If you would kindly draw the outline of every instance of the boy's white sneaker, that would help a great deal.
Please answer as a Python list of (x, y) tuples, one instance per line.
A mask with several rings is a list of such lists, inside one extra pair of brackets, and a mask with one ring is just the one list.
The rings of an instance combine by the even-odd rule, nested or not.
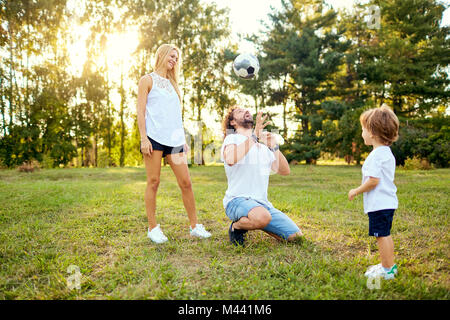
[(208, 231), (207, 232), (202, 224), (196, 224), (196, 226), (193, 230), (191, 226), (190, 229), (190, 235), (196, 237), (204, 238), (208, 238), (212, 235)]
[(366, 278), (368, 275), (369, 277), (369, 273), (370, 274), (376, 269), (380, 268), (382, 266), (380, 262), (379, 264), (375, 265), (369, 266), (365, 273)]
[(161, 229), (159, 223), (157, 226), (150, 231), (150, 229), (148, 229), (147, 237), (151, 239), (154, 242), (159, 244), (162, 243), (166, 242), (168, 239), (163, 233)]
[(396, 264), (393, 265), (389, 270), (385, 270), (385, 268), (383, 268), (381, 264), (378, 265), (374, 267), (376, 268), (371, 269), (371, 272), (367, 274), (367, 277), (372, 278), (381, 277), (385, 279), (386, 280), (390, 280), (395, 278), (395, 276), (398, 272), (398, 268)]

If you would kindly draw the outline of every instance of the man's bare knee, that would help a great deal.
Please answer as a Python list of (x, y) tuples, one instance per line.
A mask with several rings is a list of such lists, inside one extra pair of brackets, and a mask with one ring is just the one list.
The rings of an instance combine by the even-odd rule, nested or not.
[(249, 218), (256, 224), (254, 228), (261, 229), (262, 229), (266, 227), (270, 222), (272, 218), (270, 212), (266, 209), (263, 207), (257, 207), (252, 209), (249, 213)]

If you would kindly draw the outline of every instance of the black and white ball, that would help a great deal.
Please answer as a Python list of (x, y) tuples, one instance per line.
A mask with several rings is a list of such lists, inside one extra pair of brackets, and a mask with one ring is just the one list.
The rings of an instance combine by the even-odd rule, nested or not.
[(260, 68), (259, 62), (257, 58), (253, 55), (249, 53), (245, 53), (238, 55), (235, 59), (233, 63), (233, 70), (237, 76), (243, 79), (248, 79), (252, 78), (256, 76)]

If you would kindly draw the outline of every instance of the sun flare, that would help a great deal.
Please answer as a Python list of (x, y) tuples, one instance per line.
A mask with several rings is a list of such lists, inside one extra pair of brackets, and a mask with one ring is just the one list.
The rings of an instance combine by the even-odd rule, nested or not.
[[(104, 50), (94, 57), (90, 57), (96, 66), (103, 66), (107, 63), (108, 77), (113, 78), (120, 77), (120, 74), (130, 68), (132, 64), (133, 55), (139, 43), (139, 36), (137, 30), (130, 30), (120, 33), (114, 33), (106, 35), (106, 44)], [(70, 64), (70, 68), (74, 74), (80, 75), (88, 57), (87, 41), (89, 34), (89, 26), (79, 25), (74, 27), (71, 33), (73, 41), (68, 46), (69, 50)]]

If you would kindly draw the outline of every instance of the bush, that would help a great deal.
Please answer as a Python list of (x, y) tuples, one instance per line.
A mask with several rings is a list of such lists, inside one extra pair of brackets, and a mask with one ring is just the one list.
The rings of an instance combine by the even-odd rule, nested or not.
[(425, 119), (413, 121), (411, 119), (408, 124), (401, 124), (398, 141), (392, 145), (392, 151), (396, 159), (398, 165), (405, 165), (407, 159), (411, 160), (415, 158), (427, 160), (429, 164), (433, 164), (439, 167), (449, 167), (450, 157), (450, 126), (446, 125), (448, 118), (440, 118), (436, 119)]
[(23, 163), (18, 167), (18, 171), (21, 172), (33, 172), (40, 169), (39, 164), (40, 163), (35, 160), (31, 161), (28, 161)]
[(105, 168), (109, 167), (109, 160), (110, 162), (107, 152), (101, 149), (98, 150), (97, 167), (101, 168)]
[(53, 168), (54, 166), (54, 161), (48, 154), (44, 154), (43, 157), (41, 164), (42, 168), (49, 169)]
[(421, 159), (417, 157), (413, 157), (415, 158), (410, 158), (406, 159), (404, 164), (402, 167), (403, 169), (408, 170), (428, 170), (433, 169), (432, 164), (431, 166), (427, 159)]

